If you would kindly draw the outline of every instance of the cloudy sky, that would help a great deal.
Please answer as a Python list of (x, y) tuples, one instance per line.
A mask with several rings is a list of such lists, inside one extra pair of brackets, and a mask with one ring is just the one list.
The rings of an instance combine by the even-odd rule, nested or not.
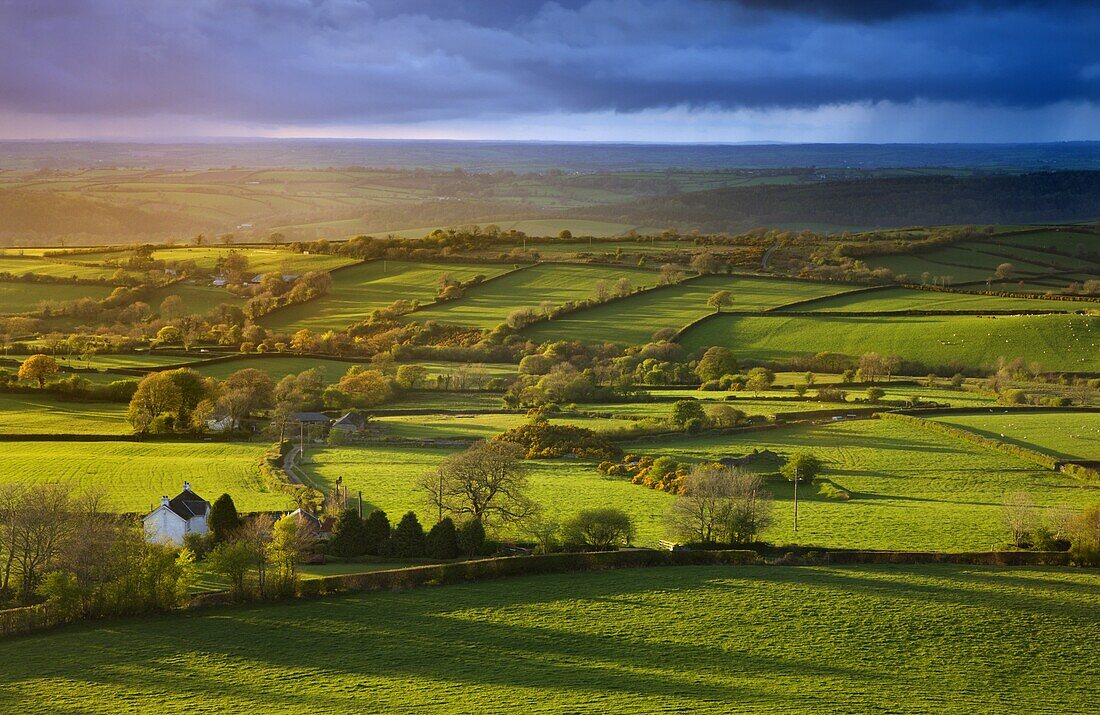
[(0, 138), (263, 136), (377, 137), (656, 141), (1003, 141), (1100, 140), (1100, 5), (1095, 2), (962, 0), (495, 0), (0, 0)]

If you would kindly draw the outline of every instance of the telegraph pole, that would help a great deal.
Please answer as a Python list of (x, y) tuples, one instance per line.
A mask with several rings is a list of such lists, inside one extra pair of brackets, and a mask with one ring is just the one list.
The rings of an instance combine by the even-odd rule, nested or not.
[(798, 493), (799, 471), (797, 467), (795, 468), (794, 491), (794, 532), (797, 533), (798, 527)]

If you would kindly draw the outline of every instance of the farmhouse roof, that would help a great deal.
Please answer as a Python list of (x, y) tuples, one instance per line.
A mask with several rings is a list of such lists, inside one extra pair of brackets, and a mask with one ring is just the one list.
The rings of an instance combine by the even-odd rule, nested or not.
[(340, 428), (361, 429), (366, 423), (365, 419), (362, 416), (352, 412), (348, 412), (333, 423), (333, 427)]
[(292, 421), (304, 423), (309, 423), (326, 424), (330, 422), (330, 418), (325, 414), (318, 412), (296, 412), (291, 415)]
[(167, 507), (183, 519), (188, 520), (192, 518), (206, 516), (209, 508), (209, 503), (190, 489), (190, 482), (184, 482), (184, 488), (182, 492), (168, 502)]

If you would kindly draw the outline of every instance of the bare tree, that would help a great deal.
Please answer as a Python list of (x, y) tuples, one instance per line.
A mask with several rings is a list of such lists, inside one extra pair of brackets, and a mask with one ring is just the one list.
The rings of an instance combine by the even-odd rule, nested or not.
[(485, 524), (510, 523), (526, 519), (537, 513), (537, 506), (528, 496), (527, 468), (523, 461), (524, 449), (518, 445), (502, 441), (482, 442), (474, 444), (465, 451), (451, 456), (441, 465), (435, 479), (427, 480), (422, 485), (430, 504), (441, 514), (472, 518)]
[(1012, 492), (1005, 495), (1002, 507), (1002, 517), (1005, 525), (1009, 531), (1012, 544), (1017, 547), (1023, 547), (1027, 544), (1037, 523), (1036, 509), (1033, 499), (1025, 492)]
[(697, 466), (685, 479), (684, 491), (673, 507), (670, 517), (670, 526), (677, 536), (690, 542), (704, 542), (747, 543), (755, 540), (761, 531), (770, 525), (772, 498), (759, 475), (729, 468), (718, 468), (711, 466)]
[(61, 484), (41, 484), (19, 490), (13, 504), (6, 547), (10, 555), (8, 565), (10, 569), (8, 576), (18, 575), (20, 596), (24, 602), (30, 602), (45, 572), (56, 560), (73, 530), (74, 520), (70, 518), (74, 505), (69, 487)]

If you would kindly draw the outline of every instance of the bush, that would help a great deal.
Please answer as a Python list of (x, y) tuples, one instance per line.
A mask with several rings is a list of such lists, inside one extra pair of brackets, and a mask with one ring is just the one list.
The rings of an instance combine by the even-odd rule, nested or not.
[[(354, 557), (363, 555), (367, 553), (368, 541), (367, 530), (364, 522), (355, 509), (346, 509), (339, 516), (333, 528), (332, 536), (328, 543), (331, 554), (342, 557)], [(386, 528), (388, 535), (388, 522)]]
[(485, 552), (486, 538), (484, 527), (479, 520), (471, 519), (458, 527), (456, 535), (458, 548), (461, 554), (470, 557), (481, 555)]
[(241, 525), (241, 520), (230, 495), (224, 493), (212, 504), (208, 518), (209, 527), (214, 541), (218, 543), (226, 541)]
[(370, 555), (381, 555), (390, 539), (391, 527), (385, 512), (381, 510), (373, 510), (364, 521), (364, 553)]
[(1071, 545), (1070, 552), (1075, 562), (1081, 565), (1100, 566), (1100, 505), (1095, 505), (1087, 508), (1070, 520), (1067, 531)]
[(621, 449), (609, 439), (586, 428), (570, 425), (552, 424), (545, 420), (537, 420), (513, 428), (495, 437), (494, 440), (514, 443), (525, 447), (527, 458), (546, 458), (559, 457), (570, 453), (582, 458), (605, 460), (619, 460), (622, 455)]
[(184, 535), (183, 540), (183, 546), (192, 552), (196, 560), (204, 560), (213, 549), (216, 543), (216, 539), (213, 533), (204, 533), (191, 532)]
[(581, 545), (601, 550), (614, 549), (621, 545), (629, 545), (635, 535), (635, 526), (631, 517), (621, 509), (609, 507), (582, 510), (572, 519), (565, 523), (562, 530), (566, 543), (573, 545)]
[(805, 483), (811, 482), (821, 471), (823, 465), (815, 455), (807, 452), (799, 452), (791, 455), (781, 469), (782, 474), (790, 481), (797, 481)]
[(402, 518), (393, 532), (391, 539), (391, 551), (392, 555), (405, 558), (423, 557), (425, 553), (425, 533), (414, 512), (409, 511)]
[(459, 555), (457, 532), (454, 524), (450, 517), (446, 517), (434, 525), (425, 538), (425, 551), (428, 557), (440, 559), (453, 559)]
[(671, 421), (676, 425), (685, 429), (692, 420), (702, 420), (705, 425), (706, 416), (702, 403), (694, 399), (684, 399), (674, 403), (671, 416)]

